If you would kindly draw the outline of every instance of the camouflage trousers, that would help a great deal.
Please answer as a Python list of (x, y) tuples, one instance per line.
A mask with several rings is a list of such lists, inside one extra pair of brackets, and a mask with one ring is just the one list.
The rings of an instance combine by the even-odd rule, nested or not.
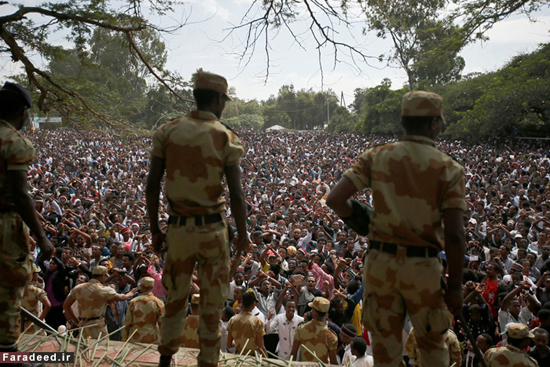
[(32, 259), (29, 253), (29, 244), (28, 229), (19, 216), (13, 212), (4, 212), (0, 214), (0, 344), (13, 344), (18, 338), (21, 331), (21, 319), (20, 314), (21, 300), (23, 296), (26, 285), (31, 281), (32, 275)]
[(98, 339), (101, 332), (101, 339), (108, 334), (108, 331), (104, 317), (100, 317), (99, 319), (86, 321), (82, 320), (77, 326), (80, 327), (89, 326), (82, 329), (82, 335), (85, 339), (89, 338), (94, 339)]
[(444, 334), (451, 326), (451, 318), (443, 299), (444, 292), (441, 287), (441, 264), (437, 258), (406, 257), (406, 248), (399, 247), (396, 256), (375, 250), (369, 252), (364, 269), (365, 286), (364, 290), (363, 321), (366, 329), (371, 332), (374, 362), (377, 367), (390, 367), (405, 366), (402, 355), (403, 349), (402, 332), (406, 315), (408, 313), (414, 327), (420, 355), (421, 364), (425, 366), (449, 366), (449, 352), (444, 340)]
[(167, 302), (165, 306), (165, 313), (161, 321), (161, 339), (158, 350), (163, 355), (173, 355), (178, 351), (184, 326), (193, 271), (196, 263), (198, 264), (198, 278), (200, 282), (199, 328), (200, 352), (198, 356), (198, 366), (217, 366), (219, 358), (220, 344), (220, 326), (221, 312), (228, 295), (229, 281), (229, 249), (227, 227), (226, 221), (200, 226), (194, 226), (194, 219), (189, 218), (185, 226), (170, 225), (166, 235), (167, 251), (163, 276), (163, 284), (168, 292)]

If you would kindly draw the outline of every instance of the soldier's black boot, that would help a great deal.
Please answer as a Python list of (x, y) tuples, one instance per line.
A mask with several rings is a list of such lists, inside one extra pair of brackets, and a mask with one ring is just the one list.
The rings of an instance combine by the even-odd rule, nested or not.
[(171, 366), (172, 356), (167, 356), (161, 355), (160, 358), (158, 367), (169, 367)]
[[(18, 352), (17, 346), (14, 342), (14, 344), (8, 346), (2, 345), (0, 345), (0, 361), (4, 361), (4, 357), (3, 353), (11, 353)], [(6, 366), (7, 367), (42, 367), (45, 365), (42, 363), (10, 363), (4, 364), (3, 362), (2, 367)]]

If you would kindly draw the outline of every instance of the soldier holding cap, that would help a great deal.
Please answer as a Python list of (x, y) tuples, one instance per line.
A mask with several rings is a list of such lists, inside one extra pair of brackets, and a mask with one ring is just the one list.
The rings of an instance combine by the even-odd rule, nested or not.
[[(378, 367), (399, 365), (402, 360), (402, 332), (406, 313), (410, 316), (419, 344), (421, 364), (427, 366), (449, 366), (449, 354), (444, 339), (444, 332), (451, 327), (451, 318), (446, 308), (456, 315), (462, 310), (462, 275), (464, 252), (463, 214), (466, 209), (463, 166), (436, 148), (435, 140), (445, 123), (442, 113), (442, 98), (437, 94), (414, 90), (403, 97), (401, 122), (406, 134), (399, 142), (376, 146), (363, 153), (353, 167), (345, 172), (342, 179), (328, 195), (327, 204), (342, 218), (354, 218), (354, 207), (349, 199), (358, 191), (368, 188), (372, 189), (374, 212), (370, 219), (369, 234), (370, 245), (364, 272), (364, 288), (363, 322), (372, 335), (374, 363)], [(442, 250), (446, 252), (449, 274), (445, 292), (441, 284), (441, 265), (436, 255)]]
[[(166, 311), (162, 323), (159, 351), (161, 355), (160, 366), (169, 366), (172, 356), (179, 348), (190, 291), (191, 279), (196, 262), (201, 286), (200, 292), (201, 298), (199, 333), (202, 348), (198, 357), (198, 366), (217, 366), (219, 357), (221, 310), (228, 295), (229, 281), (230, 238), (227, 220), (224, 215), (226, 204), (222, 180), (225, 175), (230, 194), (231, 208), (239, 235), (236, 244), (238, 250), (245, 250), (249, 244), (245, 221), (246, 207), (241, 185), (239, 164), (243, 153), (243, 146), (237, 135), (219, 121), (226, 103), (230, 98), (227, 94), (228, 85), (224, 77), (199, 70), (194, 76), (194, 96), (198, 109), (162, 125), (154, 135), (151, 164), (148, 176), (146, 194), (153, 248), (158, 252), (167, 251), (162, 281), (168, 293)], [(161, 180), (166, 170), (165, 190), (169, 205), (169, 230), (165, 235), (160, 229), (158, 212)]]
[(153, 287), (155, 282), (153, 278), (149, 277), (143, 277), (140, 282), (141, 295), (131, 300), (129, 303), (121, 336), (121, 341), (126, 341), (130, 335), (133, 335), (131, 340), (135, 342), (150, 343), (158, 343), (159, 337), (158, 330), (160, 326), (160, 319), (164, 312), (164, 303), (158, 298), (152, 294)]
[[(94, 269), (92, 273), (94, 277), (89, 282), (78, 285), (72, 289), (63, 305), (65, 316), (69, 322), (73, 326), (83, 327), (89, 325), (94, 325), (83, 329), (82, 334), (84, 338), (98, 338), (100, 331), (102, 335), (107, 335), (107, 327), (104, 318), (108, 300), (120, 301), (129, 300), (137, 293), (136, 287), (126, 294), (119, 294), (111, 287), (103, 284), (108, 278), (107, 268), (98, 264)], [(77, 318), (71, 308), (75, 301), (78, 301), (78, 310), (80, 318)]]
[(29, 228), (36, 239), (36, 244), (41, 250), (40, 261), (49, 260), (53, 252), (53, 247), (47, 238), (38, 218), (32, 199), (29, 195), (27, 179), (27, 172), (29, 165), (34, 159), (35, 151), (32, 143), (19, 132), (30, 118), (28, 110), (33, 105), (30, 95), (26, 89), (15, 83), (6, 82), (0, 90), (0, 227), (0, 236), (3, 240), (0, 245), (0, 352), (13, 352), (17, 351), (16, 341), (20, 332), (20, 313), (21, 301), (26, 285), (31, 281), (33, 260), (30, 251)]
[(484, 356), (484, 359), (487, 363), (488, 367), (514, 366), (529, 367), (538, 366), (538, 363), (532, 358), (522, 351), (530, 345), (532, 340), (535, 336), (534, 335), (525, 324), (517, 323), (511, 323), (507, 325), (507, 337), (508, 345), (504, 347), (499, 347), (488, 349)]
[(188, 348), (200, 348), (198, 333), (199, 321), (199, 314), (200, 295), (194, 294), (191, 299), (191, 314), (186, 317), (184, 328), (181, 338), (181, 346)]
[(330, 305), (330, 301), (322, 297), (314, 297), (316, 298), (307, 305), (312, 308), (312, 320), (304, 324), (302, 324), (296, 329), (292, 351), (293, 360), (297, 360), (298, 353), (298, 349), (303, 345), (317, 356), (316, 358), (308, 351), (304, 348), (301, 349), (301, 361), (317, 362), (318, 359), (325, 363), (337, 365), (336, 351), (338, 346), (338, 338), (334, 332), (327, 327), (326, 318)]

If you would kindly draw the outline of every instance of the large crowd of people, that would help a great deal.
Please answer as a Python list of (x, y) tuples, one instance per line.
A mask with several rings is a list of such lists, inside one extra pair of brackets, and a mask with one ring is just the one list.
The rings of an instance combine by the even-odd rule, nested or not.
[[(251, 249), (240, 258), (232, 277), (229, 294), (223, 313), (222, 351), (270, 353), (288, 361), (293, 355), (293, 341), (304, 337), (304, 332), (294, 333), (298, 324), (327, 313), (329, 327), (334, 333), (333, 347), (339, 364), (359, 363), (372, 355), (368, 331), (362, 327), (363, 259), (369, 248), (369, 239), (354, 232), (326, 205), (326, 196), (360, 154), (371, 146), (395, 140), (399, 138), (318, 132), (256, 131), (237, 131), (245, 150), (241, 164), (243, 189), (246, 196), (248, 234), (252, 242)], [(119, 137), (114, 135), (60, 129), (50, 131), (42, 130), (28, 133), (38, 151), (28, 172), (29, 186), (42, 224), (57, 252), (49, 262), (36, 263), (32, 287), (25, 294), (22, 304), (55, 328), (93, 321), (82, 307), (99, 307), (87, 303), (80, 292), (72, 292), (75, 286), (95, 279), (112, 287), (111, 296), (106, 297), (104, 319), (112, 340), (156, 341), (156, 331), (167, 295), (162, 283), (164, 259), (153, 252), (146, 208), (145, 189), (150, 161), (151, 139), (138, 136)], [(549, 333), (550, 329), (550, 144), (543, 140), (490, 141), (478, 144), (441, 139), (437, 147), (462, 164), (465, 171), (467, 210), (464, 215), (465, 242), (463, 315), (481, 351), (485, 353), (491, 346), (507, 344), (507, 324), (523, 323), (534, 333), (533, 341), (524, 346), (540, 366), (550, 365)], [(446, 336), (455, 365), (478, 366), (474, 350), (465, 333), (465, 326), (457, 318)], [(197, 333), (200, 281), (194, 276), (182, 346), (198, 347)], [(409, 365), (418, 365), (416, 341), (409, 322), (403, 331), (403, 356)], [(161, 196), (160, 220), (166, 229), (168, 219), (166, 198)], [(367, 188), (355, 197), (361, 202), (372, 206), (372, 193)], [(140, 308), (138, 297), (154, 297), (154, 306)], [(442, 265), (446, 263), (445, 253), (440, 253)], [(246, 322), (249, 334), (241, 333)]]

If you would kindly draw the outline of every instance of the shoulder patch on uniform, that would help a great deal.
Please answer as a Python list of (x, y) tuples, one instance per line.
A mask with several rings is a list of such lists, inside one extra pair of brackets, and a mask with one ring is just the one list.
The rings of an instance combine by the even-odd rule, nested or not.
[(219, 122), (229, 130), (234, 133), (234, 134), (238, 136), (238, 134), (230, 127), (226, 124), (220, 121)]

